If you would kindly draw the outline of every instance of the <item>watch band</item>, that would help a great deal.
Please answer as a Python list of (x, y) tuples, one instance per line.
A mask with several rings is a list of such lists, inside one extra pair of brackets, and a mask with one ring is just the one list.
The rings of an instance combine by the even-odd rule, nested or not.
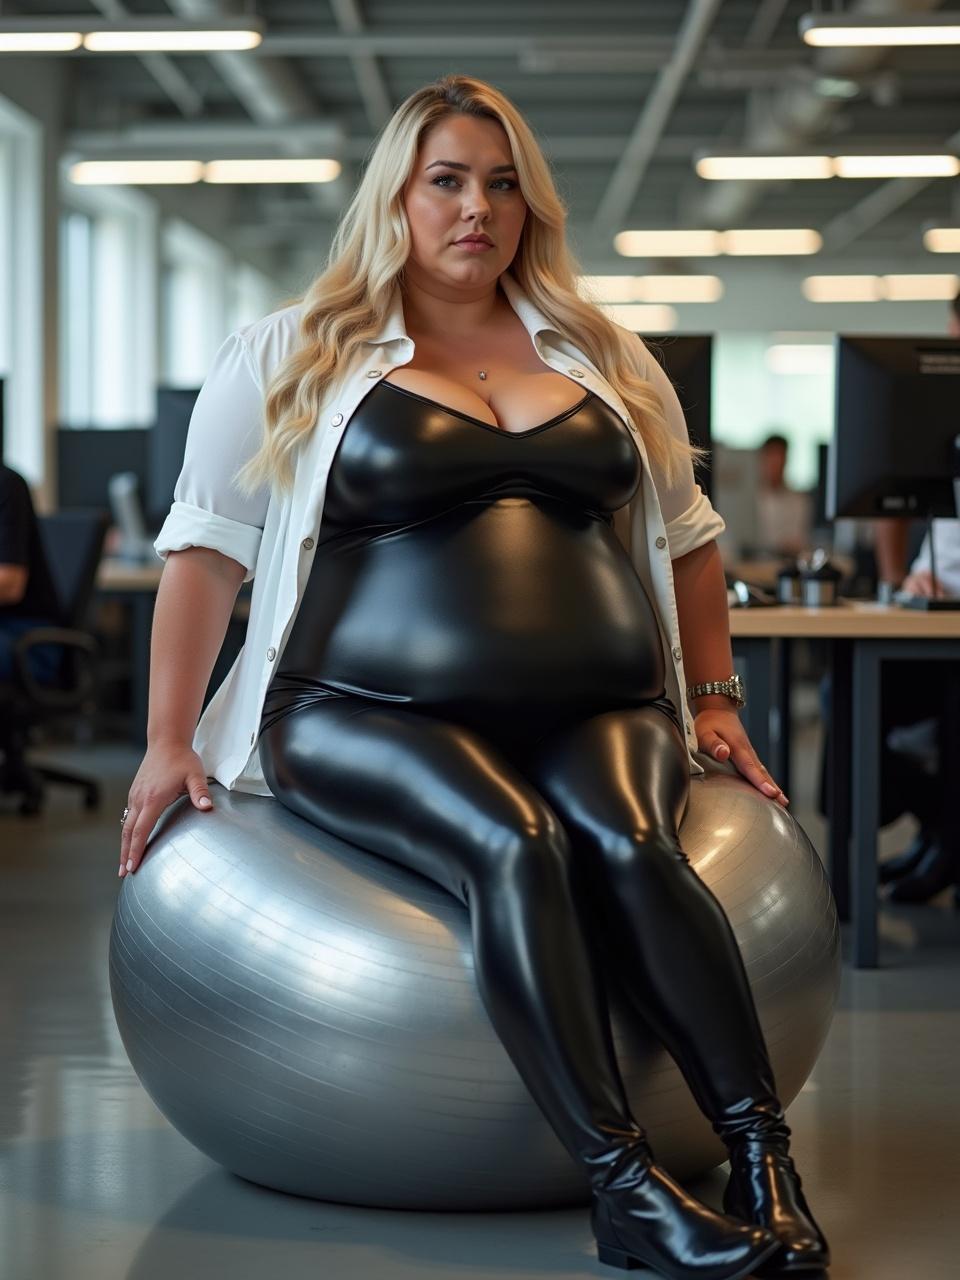
[(694, 699), (702, 695), (716, 693), (724, 694), (732, 699), (738, 708), (745, 705), (745, 691), (741, 677), (736, 673), (729, 677), (721, 680), (705, 681), (686, 688), (687, 699)]

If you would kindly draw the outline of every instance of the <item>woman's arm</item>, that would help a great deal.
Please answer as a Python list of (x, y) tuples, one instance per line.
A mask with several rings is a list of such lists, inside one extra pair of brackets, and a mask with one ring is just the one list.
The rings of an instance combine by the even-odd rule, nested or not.
[(148, 747), (162, 743), (190, 746), (199, 717), (202, 701), (216, 660), (222, 646), (236, 598), (247, 571), (243, 564), (208, 547), (195, 546), (168, 553), (157, 594), (151, 639), (148, 726), (147, 731)]
[[(732, 674), (734, 670), (724, 569), (717, 542), (713, 540), (698, 547), (672, 562), (679, 628), (687, 683), (692, 686), (703, 681), (724, 679)], [(734, 709), (731, 700), (722, 694), (709, 694), (690, 701), (691, 709), (695, 714), (706, 708)]]
[[(686, 681), (691, 685), (708, 680), (725, 678), (734, 671), (724, 570), (719, 549), (713, 539), (671, 562)], [(699, 749), (719, 759), (730, 758), (739, 771), (754, 785), (786, 807), (788, 800), (758, 758), (732, 701), (722, 694), (709, 694), (691, 701)]]

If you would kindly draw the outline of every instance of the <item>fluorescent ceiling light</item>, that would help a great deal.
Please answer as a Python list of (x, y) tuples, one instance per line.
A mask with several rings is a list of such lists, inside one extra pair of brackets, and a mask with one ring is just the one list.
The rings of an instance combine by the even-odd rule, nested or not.
[(813, 155), (755, 156), (729, 156), (717, 155), (703, 157), (697, 160), (695, 167), (698, 176), (710, 180), (762, 180), (827, 179), (834, 175), (830, 157)]
[(956, 297), (960, 286), (960, 277), (954, 274), (889, 274), (883, 277), (885, 297), (891, 301), (949, 301)]
[(645, 302), (652, 303), (709, 303), (721, 299), (724, 289), (723, 282), (719, 277), (711, 275), (658, 275), (630, 276), (613, 275), (609, 276), (580, 276), (581, 290), (589, 300), (599, 305)]
[(588, 300), (598, 304), (609, 303), (627, 303), (639, 300), (639, 277), (627, 275), (583, 275), (578, 278), (578, 292)]
[(838, 156), (834, 158), (834, 168), (837, 176), (843, 178), (946, 177), (952, 177), (960, 173), (960, 161), (955, 155), (901, 155), (879, 156), (864, 155)]
[(651, 257), (680, 257), (687, 256), (698, 257), (715, 256), (721, 252), (719, 232), (709, 230), (674, 230), (654, 231), (630, 230), (618, 233), (614, 238), (614, 246), (617, 252), (626, 256)]
[(69, 177), (73, 183), (82, 185), (167, 184), (181, 184), (198, 182), (202, 179), (203, 165), (201, 161), (183, 160), (167, 161), (84, 161), (76, 163), (69, 168)]
[(283, 158), (279, 159), (244, 160), (219, 160), (210, 162), (204, 166), (204, 181), (211, 183), (324, 183), (336, 179), (341, 173), (341, 164), (334, 159)]
[(802, 291), (805, 298), (813, 302), (873, 302), (881, 300), (883, 295), (881, 277), (873, 275), (828, 275), (807, 277), (802, 283)]
[(133, 32), (113, 31), (93, 32), (84, 36), (83, 45), (90, 52), (117, 52), (158, 51), (175, 52), (240, 51), (252, 49), (261, 44), (262, 36), (258, 31), (237, 29), (230, 31), (197, 30), (193, 31), (151, 31)]
[(813, 47), (854, 47), (944, 45), (960, 44), (960, 12), (900, 15), (892, 22), (890, 15), (855, 16), (849, 14), (809, 14), (800, 19), (799, 30), (805, 42)]
[(74, 31), (44, 32), (35, 31), (8, 32), (0, 31), (0, 52), (25, 53), (36, 52), (40, 53), (69, 52), (80, 47), (82, 40), (81, 32)]
[(677, 317), (674, 307), (663, 305), (633, 305), (615, 304), (603, 308), (614, 322), (636, 332), (647, 332), (656, 333), (669, 331), (675, 328)]
[(862, 275), (811, 276), (803, 281), (802, 290), (808, 300), (818, 302), (934, 301), (947, 301), (955, 297), (960, 287), (960, 276), (945, 274), (918, 274), (910, 275), (892, 274), (884, 276)]
[(927, 230), (923, 236), (923, 244), (928, 251), (938, 253), (960, 253), (960, 227), (935, 227)]
[(722, 233), (722, 249), (725, 254), (739, 256), (790, 255), (812, 254), (818, 252), (822, 246), (822, 238), (816, 230), (804, 228), (794, 229), (733, 229)]
[(69, 52), (81, 47), (94, 52), (166, 51), (179, 53), (253, 49), (262, 42), (263, 23), (258, 18), (244, 16), (187, 20), (159, 15), (151, 17), (127, 17), (116, 19), (77, 17), (0, 18), (0, 52)]
[(639, 278), (640, 300), (649, 303), (710, 303), (718, 301), (723, 295), (724, 289), (722, 280), (714, 275), (649, 275)]
[(830, 345), (778, 343), (768, 347), (766, 353), (766, 366), (775, 374), (789, 376), (821, 376), (830, 373), (833, 363), (833, 349)]

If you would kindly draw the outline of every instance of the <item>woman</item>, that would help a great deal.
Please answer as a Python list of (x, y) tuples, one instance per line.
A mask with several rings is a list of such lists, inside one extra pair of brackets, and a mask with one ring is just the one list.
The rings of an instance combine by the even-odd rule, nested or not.
[[(744, 967), (727, 919), (677, 843), (697, 747), (731, 759), (754, 784), (787, 803), (754, 754), (728, 698), (701, 698), (695, 726), (685, 709), (679, 625), (696, 680), (724, 677), (732, 668), (724, 583), (712, 538), (724, 525), (693, 481), (691, 446), (671, 387), (640, 341), (576, 294), (576, 267), (563, 238), (564, 212), (529, 126), (495, 88), (467, 77), (448, 77), (411, 95), (384, 129), (334, 240), (329, 265), (302, 299), (227, 339), (198, 399), (173, 507), (155, 546), (168, 561), (156, 604), (148, 750), (130, 793), (120, 870), (135, 870), (154, 820), (180, 792), (209, 808), (206, 777), (277, 799), (326, 830), (434, 878), (469, 907), (479, 988), (493, 1025), (547, 1119), (590, 1179), (599, 1258), (624, 1268), (641, 1262), (677, 1278), (778, 1274), (826, 1264), (827, 1247), (805, 1204)], [(728, 1217), (691, 1198), (657, 1163), (623, 1093), (593, 938), (603, 938), (629, 978), (636, 1005), (677, 1059), (696, 1098), (731, 1152)], [(245, 648), (193, 734), (197, 710), (239, 584), (257, 573)]]

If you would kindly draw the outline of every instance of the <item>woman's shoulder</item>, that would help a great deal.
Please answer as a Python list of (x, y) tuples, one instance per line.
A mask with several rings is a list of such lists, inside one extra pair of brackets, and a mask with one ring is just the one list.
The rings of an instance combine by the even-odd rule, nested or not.
[(234, 335), (244, 347), (262, 388), (268, 382), (276, 366), (300, 345), (299, 327), (302, 310), (302, 301), (297, 301), (283, 306), (260, 318), (235, 330)]

